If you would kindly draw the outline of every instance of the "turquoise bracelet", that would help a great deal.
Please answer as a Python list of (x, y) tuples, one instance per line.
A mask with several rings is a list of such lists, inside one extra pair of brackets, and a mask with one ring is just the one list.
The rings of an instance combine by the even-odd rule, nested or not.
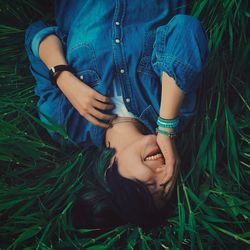
[(157, 125), (161, 127), (168, 128), (173, 128), (177, 126), (179, 122), (171, 123), (164, 123), (159, 120), (157, 120)]
[(178, 135), (177, 134), (177, 133), (173, 131), (171, 132), (162, 130), (158, 128), (156, 128), (156, 130), (158, 133), (170, 136), (172, 138)]
[(178, 120), (179, 120), (179, 116), (176, 117), (171, 119), (165, 119), (159, 116), (158, 119), (162, 121), (163, 122), (174, 122)]
[(164, 119), (160, 117), (158, 117), (157, 121), (157, 125), (161, 127), (168, 128), (175, 128), (179, 123), (179, 117), (177, 116), (176, 118), (172, 119)]

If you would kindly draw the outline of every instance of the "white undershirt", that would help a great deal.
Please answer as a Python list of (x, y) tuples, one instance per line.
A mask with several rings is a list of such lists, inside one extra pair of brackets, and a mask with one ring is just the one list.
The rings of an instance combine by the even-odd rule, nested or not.
[(112, 111), (112, 113), (116, 114), (121, 117), (135, 117), (135, 115), (127, 110), (127, 109), (123, 101), (121, 89), (120, 84), (119, 86), (118, 82), (113, 81), (114, 96), (110, 98), (111, 102), (113, 102), (115, 105), (115, 107)]

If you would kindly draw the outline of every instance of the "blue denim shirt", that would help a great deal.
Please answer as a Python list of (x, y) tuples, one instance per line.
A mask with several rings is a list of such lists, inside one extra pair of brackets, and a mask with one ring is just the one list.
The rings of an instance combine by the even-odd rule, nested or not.
[[(40, 20), (33, 23), (27, 28), (25, 36), (25, 46), (30, 62), (30, 69), (36, 81), (35, 93), (40, 97), (37, 104), (39, 112), (46, 114), (67, 131), (69, 138), (77, 143), (90, 143), (100, 147), (104, 146), (105, 129), (95, 126), (79, 114), (60, 90), (51, 83), (48, 76), (48, 69), (39, 57), (38, 50), (40, 42), (48, 35), (54, 33), (61, 39), (67, 62), (74, 68), (77, 77), (100, 93), (107, 96), (113, 96), (113, 82), (119, 84), (121, 89), (124, 103), (128, 111), (134, 114), (136, 118), (148, 128), (148, 133), (155, 133), (156, 123), (159, 114), (161, 95), (161, 81), (162, 71), (166, 72), (175, 79), (177, 86), (185, 92), (185, 96), (179, 112), (180, 122), (175, 131), (182, 132), (197, 112), (197, 90), (200, 86), (202, 81), (202, 73), (209, 53), (208, 46), (208, 38), (200, 21), (194, 17), (185, 15), (186, 1), (180, 0), (167, 0), (157, 1), (153, 0), (133, 1), (122, 0), (88, 1), (55, 1), (55, 14), (56, 26), (49, 26)], [(48, 130), (52, 138), (59, 142), (63, 138), (55, 131)], [(48, 120), (40, 113), (40, 119), (48, 124)]]

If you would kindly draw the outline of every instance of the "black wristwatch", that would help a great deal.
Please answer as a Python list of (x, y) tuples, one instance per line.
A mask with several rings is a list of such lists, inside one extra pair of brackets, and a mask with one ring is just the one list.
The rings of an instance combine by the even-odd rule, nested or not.
[(57, 65), (53, 67), (52, 66), (50, 70), (49, 71), (49, 76), (51, 81), (57, 86), (57, 79), (61, 72), (64, 71), (69, 71), (74, 74), (74, 72), (73, 68), (69, 65)]

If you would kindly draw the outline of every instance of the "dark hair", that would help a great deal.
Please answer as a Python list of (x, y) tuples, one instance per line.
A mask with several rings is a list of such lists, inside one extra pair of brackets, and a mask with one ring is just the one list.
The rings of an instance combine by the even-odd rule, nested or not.
[(107, 175), (107, 182), (111, 191), (111, 195), (114, 202), (114, 209), (124, 221), (130, 222), (130, 223), (144, 228), (148, 228), (159, 225), (163, 222), (163, 218), (167, 215), (169, 211), (166, 207), (160, 209), (156, 207), (152, 196), (146, 184), (138, 180), (135, 181), (124, 177), (119, 174), (118, 169), (117, 163), (115, 162), (112, 167), (108, 170)]
[(158, 209), (155, 204), (147, 186), (143, 182), (131, 180), (120, 175), (118, 171), (116, 160), (106, 173), (106, 179), (104, 175), (114, 151), (114, 149), (104, 149), (99, 155), (95, 153), (95, 159), (86, 176), (85, 183), (85, 187), (77, 198), (74, 209), (75, 225), (77, 228), (82, 227), (107, 229), (115, 227), (122, 224), (130, 223), (146, 229), (160, 225), (171, 211), (171, 207), (169, 205), (170, 199), (164, 208)]
[(108, 149), (101, 150), (95, 147), (91, 147), (86, 153), (86, 158), (91, 159), (85, 167), (85, 175), (82, 181), (83, 187), (79, 192), (76, 198), (73, 209), (73, 216), (74, 226), (77, 228), (96, 228), (107, 229), (115, 227), (121, 225), (122, 221), (113, 209), (113, 203), (107, 183), (105, 181), (104, 174), (109, 164), (110, 159), (115, 151)]

